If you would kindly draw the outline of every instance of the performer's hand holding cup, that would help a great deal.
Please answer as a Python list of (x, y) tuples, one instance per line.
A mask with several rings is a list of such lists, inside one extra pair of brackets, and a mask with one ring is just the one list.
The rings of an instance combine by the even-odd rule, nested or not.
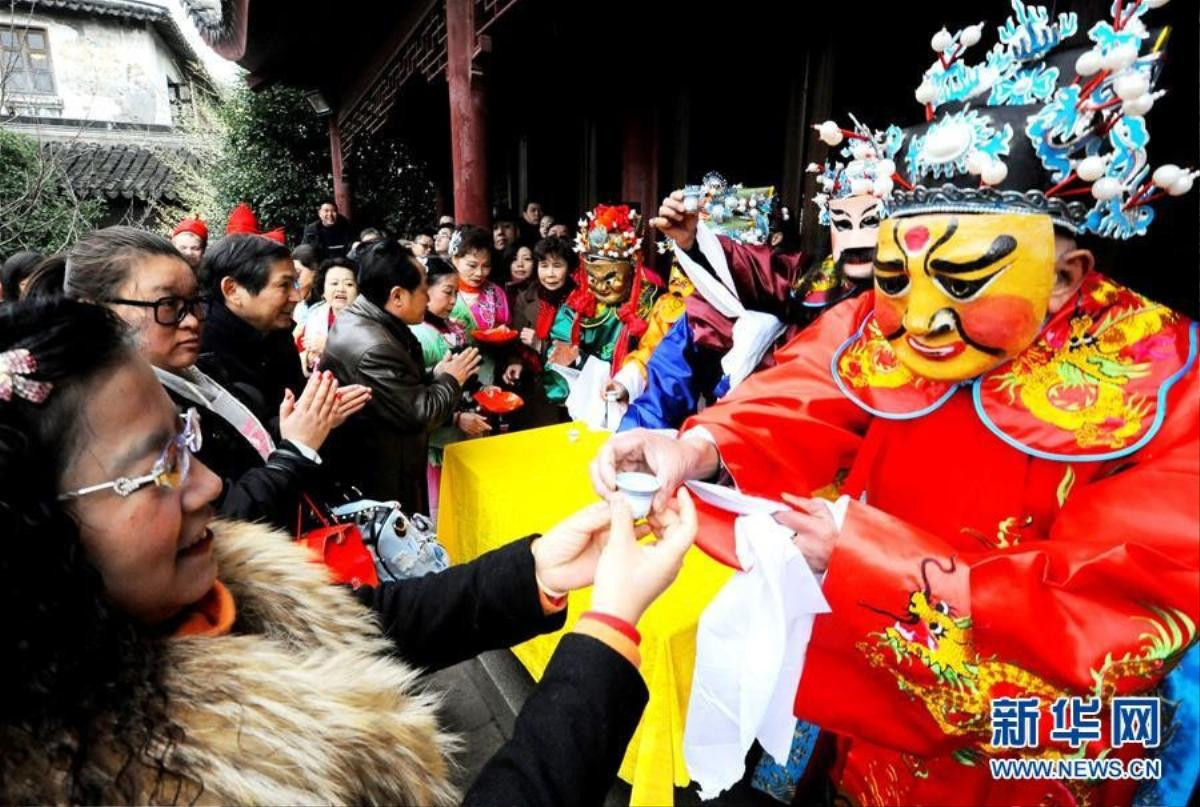
[(658, 216), (650, 220), (649, 224), (662, 232), (684, 250), (691, 249), (695, 242), (698, 218), (699, 218), (698, 206), (694, 207), (686, 202), (684, 190), (676, 190), (664, 199), (658, 211)]
[(633, 429), (615, 435), (604, 445), (589, 469), (594, 489), (602, 497), (610, 499), (619, 494), (615, 476), (622, 471), (637, 471), (653, 474), (661, 484), (652, 504), (653, 511), (666, 509), (677, 488), (687, 479), (705, 479), (714, 475), (719, 467), (719, 456), (715, 447), (707, 441), (669, 436), (655, 430)]
[(627, 389), (624, 385), (617, 381), (610, 379), (605, 385), (601, 392), (601, 397), (605, 400), (625, 403), (629, 403), (629, 393)]

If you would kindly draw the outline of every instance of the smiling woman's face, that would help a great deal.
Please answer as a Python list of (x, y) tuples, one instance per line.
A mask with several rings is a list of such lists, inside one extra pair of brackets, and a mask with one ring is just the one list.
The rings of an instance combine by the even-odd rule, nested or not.
[[(68, 506), (79, 523), (82, 546), (102, 579), (108, 596), (119, 609), (147, 625), (160, 624), (203, 597), (213, 587), (217, 569), (208, 525), (214, 514), (211, 504), (221, 492), (221, 481), (194, 457), (187, 478), (178, 490), (150, 485), (123, 497), (110, 489), (95, 492), (71, 501)], [(125, 477), (149, 474), (165, 445), (180, 432), (179, 414), (144, 360), (133, 356), (98, 379), (84, 395), (77, 437), (78, 448), (61, 481), (61, 490), (71, 491)]]
[[(192, 311), (176, 326), (163, 325), (155, 321), (154, 309), (114, 304), (111, 309), (126, 322), (136, 334), (140, 355), (155, 366), (175, 373), (194, 364), (200, 352), (203, 323)], [(134, 263), (124, 284), (114, 296), (122, 299), (152, 301), (165, 297), (192, 299), (198, 295), (198, 285), (194, 272), (186, 262), (174, 257), (153, 254), (140, 259)]]

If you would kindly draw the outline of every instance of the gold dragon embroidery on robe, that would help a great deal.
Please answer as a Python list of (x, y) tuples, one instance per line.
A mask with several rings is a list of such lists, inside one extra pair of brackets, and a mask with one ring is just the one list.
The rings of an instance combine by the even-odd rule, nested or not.
[[(1131, 349), (1142, 345), (1179, 318), (1173, 311), (1104, 280), (1089, 292), (1088, 301), (1107, 306), (1102, 314), (1085, 310), (1092, 307), (1080, 304), (1069, 319), (1067, 339), (1057, 347), (1048, 343), (1044, 336), (1012, 362), (1009, 371), (993, 377), (999, 391), (1008, 393), (1009, 403), (1019, 401), (1035, 418), (1072, 433), (1079, 448), (1122, 448), (1143, 432), (1143, 423), (1153, 410), (1152, 402), (1141, 394), (1131, 394), (1126, 390), (1131, 381), (1150, 375), (1151, 362), (1136, 360)], [(1119, 295), (1123, 302), (1112, 306)]]

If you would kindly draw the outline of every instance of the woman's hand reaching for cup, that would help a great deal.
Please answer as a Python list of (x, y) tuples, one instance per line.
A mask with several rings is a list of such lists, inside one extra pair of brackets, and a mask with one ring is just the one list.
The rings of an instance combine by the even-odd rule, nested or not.
[[(627, 502), (619, 497), (609, 502), (598, 502), (573, 514), (532, 543), (537, 580), (548, 593), (565, 593), (595, 584), (592, 600), (593, 609), (635, 623), (645, 609), (675, 578), (687, 550), (695, 540), (698, 517), (687, 489), (681, 489), (666, 507), (652, 511), (646, 521), (635, 525)], [(660, 539), (652, 544), (638, 544), (639, 540), (653, 531)]]
[(680, 570), (684, 556), (694, 542), (698, 525), (695, 507), (686, 488), (680, 488), (667, 506), (651, 512), (648, 520), (659, 540), (652, 543), (640, 543), (628, 504), (621, 496), (610, 499), (610, 521), (607, 540), (596, 564), (591, 610), (620, 618), (635, 626), (645, 611), (672, 583)]
[[(591, 585), (594, 579), (597, 561), (608, 535), (612, 519), (610, 505), (606, 502), (597, 502), (571, 515), (533, 542), (532, 549), (537, 577), (543, 586), (555, 593), (565, 593)], [(637, 535), (645, 535), (651, 530), (649, 524), (642, 524), (636, 530)]]

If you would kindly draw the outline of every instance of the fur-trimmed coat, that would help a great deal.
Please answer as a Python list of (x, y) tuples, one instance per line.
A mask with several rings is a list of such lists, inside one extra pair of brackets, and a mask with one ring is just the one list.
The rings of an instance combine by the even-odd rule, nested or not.
[[(455, 740), (438, 729), (435, 696), (420, 689), (414, 664), (433, 670), (562, 626), (566, 614), (544, 615), (537, 592), (529, 540), (522, 540), (435, 575), (353, 591), (330, 584), (325, 568), (282, 534), (258, 525), (218, 521), (214, 526), (218, 574), (236, 601), (237, 615), (230, 635), (165, 639), (164, 687), (170, 719), (184, 730), (165, 757), (167, 775), (162, 780), (135, 770), (136, 780), (147, 783), (137, 803), (218, 804), (350, 804), (443, 805), (459, 800), (447, 776)], [(517, 718), (512, 738), (496, 753), (464, 797), (464, 804), (601, 805), (648, 698), (640, 673), (617, 652), (589, 636), (569, 634), (562, 639), (540, 683)], [(60, 771), (54, 771), (53, 740), (33, 743), (48, 750), (8, 782), (24, 781), (21, 793), (0, 793), (0, 801), (68, 802)], [(125, 759), (115, 752), (92, 757), (104, 769), (87, 778), (114, 781)], [(114, 785), (99, 801), (122, 804), (128, 797)], [(104, 726), (95, 726), (99, 748), (106, 747)]]
[(226, 523), (215, 542), (221, 578), (237, 603), (237, 618), (232, 635), (170, 640), (167, 686), (175, 719), (185, 726), (186, 735), (173, 756), (205, 783), (205, 802), (271, 804), (345, 804), (359, 802), (425, 805), (454, 803), (456, 795), (448, 782), (447, 757), (452, 739), (438, 730), (435, 698), (415, 687), (417, 672), (389, 655), (391, 647), (370, 615), (346, 589), (330, 585), (323, 566), (309, 562), (306, 552), (275, 533), (250, 524)]
[[(455, 803), (457, 795), (449, 782), (447, 756), (454, 740), (438, 730), (435, 697), (416, 687), (417, 672), (389, 654), (391, 647), (371, 616), (346, 589), (330, 585), (323, 566), (310, 562), (306, 551), (266, 527), (225, 521), (214, 526), (219, 577), (233, 595), (238, 610), (233, 632), (227, 636), (167, 639), (164, 686), (168, 696), (168, 713), (184, 733), (167, 758), (165, 766), (203, 784), (198, 804), (338, 804), (363, 803), (426, 805)], [(145, 793), (138, 802), (175, 801), (178, 783), (167, 777), (154, 793)], [(184, 781), (177, 803), (187, 803), (197, 795), (194, 783)], [(115, 792), (102, 801), (115, 804), (123, 799)]]

